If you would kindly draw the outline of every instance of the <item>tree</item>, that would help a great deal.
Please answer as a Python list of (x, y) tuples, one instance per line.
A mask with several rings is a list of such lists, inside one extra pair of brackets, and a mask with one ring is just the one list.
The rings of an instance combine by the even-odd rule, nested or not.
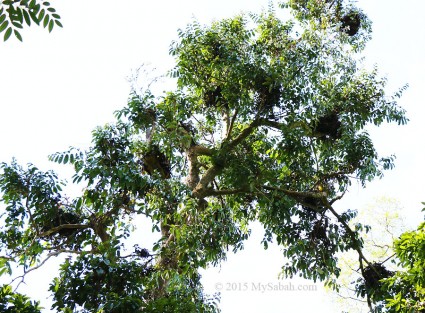
[(60, 21), (60, 17), (54, 8), (50, 6), (50, 3), (45, 1), (31, 0), (4, 0), (0, 2), (0, 33), (4, 31), (4, 41), (8, 40), (13, 33), (18, 40), (22, 41), (22, 36), (20, 33), (19, 29), (23, 29), (24, 25), (30, 26), (32, 21), (37, 25), (42, 24), (44, 28), (48, 28), (49, 32), (51, 32), (55, 25), (62, 27), (62, 23)]
[(0, 291), (0, 309), (2, 312), (13, 313), (41, 313), (39, 303), (34, 302), (30, 301), (28, 297), (25, 296), (18, 293), (13, 293), (11, 286), (1, 286)]
[[(331, 286), (339, 273), (336, 252), (353, 250), (358, 253), (362, 275), (376, 267), (362, 253), (363, 243), (359, 235), (360, 226), (350, 227), (349, 222), (355, 215), (353, 211), (339, 212), (332, 205), (342, 197), (354, 178), (364, 184), (393, 166), (393, 157), (379, 158), (364, 126), (371, 124), (380, 125), (385, 121), (404, 124), (406, 119), (396, 100), (403, 88), (391, 97), (385, 96), (385, 79), (379, 77), (376, 70), (362, 69), (356, 54), (362, 50), (369, 37), (370, 23), (365, 15), (348, 2), (313, 1), (291, 1), (281, 6), (294, 13), (295, 19), (280, 19), (274, 8), (260, 14), (241, 15), (205, 26), (194, 22), (178, 32), (179, 40), (171, 44), (170, 53), (176, 58), (176, 66), (169, 73), (177, 82), (175, 90), (155, 96), (150, 89), (132, 91), (127, 106), (116, 113), (117, 123), (97, 128), (93, 133), (93, 146), (85, 152), (75, 148), (49, 156), (53, 162), (73, 165), (75, 172), (72, 182), (83, 187), (81, 197), (68, 198), (63, 190), (65, 185), (53, 171), (43, 172), (31, 164), (24, 168), (14, 160), (9, 164), (3, 162), (0, 186), (5, 205), (0, 240), (2, 272), (7, 273), (13, 263), (21, 266), (26, 273), (43, 265), (46, 259), (62, 254), (68, 255), (50, 289), (57, 310), (85, 312), (213, 312), (218, 310), (216, 299), (204, 295), (199, 280), (198, 268), (217, 264), (225, 258), (228, 250), (238, 251), (249, 236), (249, 222), (259, 220), (265, 228), (264, 247), (274, 240), (283, 247), (287, 260), (282, 272), (289, 277), (297, 275), (314, 280), (326, 280)], [(149, 217), (162, 238), (152, 247), (127, 247), (126, 240), (132, 230), (132, 219), (140, 214)]]
[(425, 224), (423, 221), (418, 227), (416, 231), (409, 231), (402, 234), (398, 239), (394, 241), (394, 247), (399, 264), (404, 268), (393, 275), (383, 280), (382, 283), (381, 293), (383, 294), (380, 299), (386, 306), (389, 312), (425, 312), (425, 306)]
[[(402, 269), (400, 266), (396, 266), (396, 254), (394, 253), (393, 244), (406, 229), (405, 221), (403, 219), (403, 208), (398, 201), (385, 197), (380, 197), (366, 207), (361, 209), (358, 216), (354, 219), (350, 221), (350, 226), (354, 228), (356, 224), (363, 224), (363, 229), (359, 233), (363, 241), (363, 254), (386, 268), (389, 272), (394, 273)], [(342, 312), (358, 313), (367, 311), (367, 307), (365, 283), (358, 267), (358, 257), (354, 251), (343, 252), (339, 258), (338, 265), (341, 271), (338, 281), (339, 286), (338, 290), (330, 290)], [(380, 287), (384, 284), (376, 284)], [(369, 293), (372, 295), (372, 289)]]

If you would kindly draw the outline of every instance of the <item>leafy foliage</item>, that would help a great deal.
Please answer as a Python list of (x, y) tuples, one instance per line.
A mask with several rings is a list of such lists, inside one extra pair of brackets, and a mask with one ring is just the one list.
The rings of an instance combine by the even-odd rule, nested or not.
[(13, 33), (18, 40), (22, 41), (22, 36), (19, 30), (25, 26), (25, 24), (30, 27), (32, 22), (38, 25), (42, 25), (50, 32), (52, 31), (55, 25), (61, 27), (60, 16), (53, 7), (51, 7), (49, 2), (34, 0), (4, 0), (0, 2), (0, 33), (4, 31), (4, 41), (8, 40)]
[[(5, 253), (4, 272), (14, 263), (21, 265), (26, 272), (44, 264), (45, 259), (64, 253), (69, 255), (50, 289), (54, 296), (54, 306), (57, 310), (88, 312), (123, 312), (142, 310), (149, 312), (217, 312), (217, 299), (204, 296), (197, 269), (225, 260), (227, 250), (239, 251), (249, 236), (249, 222), (259, 220), (265, 228), (264, 246), (275, 239), (283, 248), (287, 262), (282, 268), (286, 276), (298, 275), (315, 280), (326, 280), (338, 274), (336, 251), (356, 250), (362, 263), (370, 264), (362, 253), (363, 243), (358, 233), (361, 226), (353, 229), (348, 225), (357, 212), (337, 212), (332, 204), (342, 197), (354, 178), (364, 184), (393, 166), (391, 157), (379, 158), (364, 126), (372, 124), (378, 126), (385, 122), (406, 123), (404, 112), (395, 102), (401, 91), (391, 98), (385, 95), (385, 79), (379, 77), (376, 69), (369, 71), (362, 69), (355, 56), (368, 39), (369, 24), (364, 16), (355, 37), (343, 28), (330, 4), (309, 0), (306, 12), (294, 6), (295, 20), (281, 20), (273, 8), (258, 15), (241, 15), (204, 26), (195, 21), (178, 32), (179, 39), (171, 44), (170, 53), (176, 58), (176, 65), (169, 73), (178, 82), (175, 90), (156, 96), (149, 90), (133, 90), (126, 107), (116, 113), (117, 123), (97, 128), (93, 133), (92, 147), (86, 151), (73, 148), (66, 152), (53, 154), (50, 160), (75, 167), (73, 182), (83, 188), (81, 196), (71, 199), (63, 194), (62, 184), (53, 172), (42, 172), (31, 164), (24, 168), (15, 162), (2, 164), (0, 187), (6, 207), (3, 214), (4, 224), (0, 231), (1, 250)], [(125, 243), (133, 229), (132, 220), (142, 215), (150, 219), (160, 238), (152, 247), (130, 249)]]
[(398, 272), (393, 276), (382, 281), (385, 293), (381, 300), (385, 303), (388, 308), (388, 312), (425, 312), (425, 223), (421, 223), (416, 231), (404, 232), (394, 244), (396, 254), (399, 261), (404, 270)]
[(39, 307), (39, 303), (35, 302), (29, 300), (29, 298), (21, 294), (13, 292), (11, 286), (3, 285), (0, 289), (0, 311), (7, 313), (40, 313), (41, 307)]

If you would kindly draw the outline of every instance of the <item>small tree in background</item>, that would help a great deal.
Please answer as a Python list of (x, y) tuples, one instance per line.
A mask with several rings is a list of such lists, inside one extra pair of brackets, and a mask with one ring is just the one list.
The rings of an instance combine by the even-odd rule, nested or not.
[[(407, 228), (403, 216), (403, 208), (399, 202), (394, 199), (385, 197), (380, 197), (370, 204), (360, 210), (358, 216), (350, 221), (350, 226), (354, 228), (358, 225), (363, 224), (363, 229), (359, 233), (363, 241), (363, 252), (368, 258), (373, 259), (375, 263), (385, 267), (391, 275), (402, 268), (396, 265), (397, 259), (393, 246), (394, 242)], [(329, 290), (342, 312), (358, 313), (368, 311), (366, 297), (366, 293), (372, 294), (379, 290), (384, 284), (378, 281), (375, 285), (375, 290), (367, 290), (364, 278), (361, 274), (358, 263), (358, 256), (356, 251), (352, 251), (343, 252), (339, 257), (338, 264), (341, 270), (338, 280), (339, 287), (338, 290)], [(382, 308), (384, 303), (379, 303)]]

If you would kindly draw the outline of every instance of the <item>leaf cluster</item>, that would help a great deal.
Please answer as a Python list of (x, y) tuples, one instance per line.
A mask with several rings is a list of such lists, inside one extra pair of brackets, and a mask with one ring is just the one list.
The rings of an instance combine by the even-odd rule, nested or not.
[(45, 1), (31, 0), (5, 0), (0, 2), (0, 33), (4, 31), (4, 41), (8, 40), (13, 33), (18, 40), (22, 41), (22, 37), (20, 30), (24, 28), (25, 24), (30, 27), (32, 22), (38, 25), (43, 25), (50, 33), (55, 26), (64, 27), (60, 21), (60, 15), (57, 14), (56, 9), (50, 6), (50, 3)]
[(26, 296), (19, 293), (12, 292), (12, 287), (8, 285), (3, 285), (0, 289), (0, 311), (7, 313), (41, 313), (41, 308), (38, 302), (32, 301)]

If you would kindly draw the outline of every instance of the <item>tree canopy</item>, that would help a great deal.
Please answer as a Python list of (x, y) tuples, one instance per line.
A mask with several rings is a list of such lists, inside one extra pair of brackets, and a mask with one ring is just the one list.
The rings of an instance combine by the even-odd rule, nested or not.
[[(73, 166), (75, 170), (72, 183), (82, 187), (82, 195), (72, 198), (66, 195), (66, 184), (52, 171), (43, 172), (31, 163), (24, 167), (15, 161), (1, 164), (0, 187), (3, 203), (0, 234), (0, 272), (10, 274), (14, 265), (22, 267), (25, 274), (43, 265), (46, 259), (62, 254), (67, 256), (50, 288), (54, 300), (53, 309), (66, 312), (214, 312), (219, 310), (216, 297), (203, 294), (198, 269), (217, 264), (224, 259), (228, 250), (239, 251), (250, 234), (249, 223), (259, 221), (265, 228), (264, 247), (274, 240), (283, 248), (282, 271), (288, 278), (297, 275), (333, 286), (340, 270), (337, 265), (337, 252), (353, 250), (358, 253), (360, 270), (365, 280), (369, 272), (377, 273), (380, 267), (364, 256), (359, 232), (363, 226), (350, 227), (349, 222), (357, 213), (353, 211), (338, 212), (333, 206), (356, 179), (363, 185), (393, 166), (393, 156), (379, 157), (365, 127), (386, 122), (407, 123), (404, 111), (396, 102), (404, 87), (391, 96), (385, 94), (386, 80), (378, 75), (377, 69), (364, 69), (358, 57), (370, 36), (370, 22), (365, 14), (350, 2), (291, 0), (280, 8), (292, 13), (293, 18), (280, 17), (280, 9), (271, 8), (259, 14), (243, 14), (207, 25), (194, 22), (178, 32), (178, 39), (169, 47), (177, 63), (168, 75), (176, 80), (176, 88), (158, 95), (147, 89), (132, 91), (126, 107), (116, 113), (116, 122), (93, 130), (92, 147), (85, 151), (75, 148), (49, 156), (52, 161)], [(147, 247), (143, 241), (132, 248), (125, 244), (133, 229), (133, 218), (146, 215), (161, 238), (153, 247)], [(371, 292), (365, 292), (370, 308), (374, 299)]]

